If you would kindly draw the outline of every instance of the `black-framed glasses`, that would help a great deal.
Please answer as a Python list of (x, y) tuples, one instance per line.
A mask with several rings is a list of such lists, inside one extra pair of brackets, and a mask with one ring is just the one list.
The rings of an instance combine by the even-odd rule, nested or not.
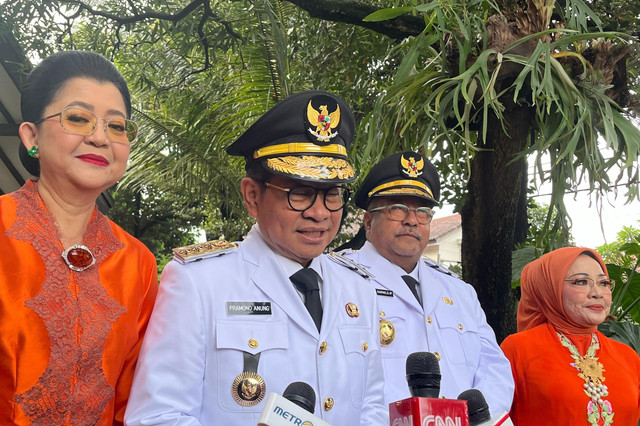
[(73, 106), (64, 108), (61, 112), (47, 116), (35, 122), (37, 124), (46, 120), (59, 116), (61, 125), (64, 130), (69, 133), (81, 135), (90, 135), (96, 130), (99, 120), (104, 121), (104, 130), (107, 138), (113, 142), (131, 144), (137, 139), (138, 133), (138, 126), (136, 122), (122, 117), (115, 117), (107, 119), (103, 118), (98, 118), (93, 112)]
[(579, 291), (584, 293), (588, 293), (592, 287), (596, 287), (604, 292), (612, 292), (615, 287), (615, 282), (605, 279), (597, 281), (591, 278), (587, 277), (578, 277), (574, 278), (566, 279), (564, 281), (571, 283), (572, 287)]
[(435, 213), (432, 208), (426, 207), (411, 208), (402, 204), (391, 204), (393, 205), (381, 206), (368, 211), (372, 213), (382, 211), (386, 212), (388, 218), (393, 221), (403, 222), (407, 218), (410, 212), (414, 212), (418, 223), (421, 224), (429, 224), (431, 221)]
[(271, 187), (287, 193), (288, 202), (291, 208), (296, 211), (304, 211), (310, 208), (315, 202), (319, 193), (323, 193), (323, 199), (324, 205), (329, 211), (334, 212), (341, 210), (344, 206), (350, 197), (350, 190), (343, 186), (336, 186), (325, 188), (319, 188), (308, 185), (297, 185), (292, 187), (286, 188), (281, 187), (265, 181), (264, 184), (267, 187)]

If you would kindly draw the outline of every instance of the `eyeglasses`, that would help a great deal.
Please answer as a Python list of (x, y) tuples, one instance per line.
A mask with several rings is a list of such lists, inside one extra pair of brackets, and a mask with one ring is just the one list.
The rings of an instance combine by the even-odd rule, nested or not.
[(341, 210), (344, 206), (350, 197), (350, 192), (346, 187), (340, 186), (335, 186), (327, 188), (318, 188), (307, 185), (300, 185), (288, 188), (284, 188), (264, 181), (265, 186), (277, 189), (287, 193), (288, 203), (293, 210), (302, 212), (310, 208), (315, 202), (319, 193), (324, 193), (323, 199), (324, 205), (329, 211), (334, 212)]
[(563, 280), (571, 283), (572, 287), (581, 292), (587, 293), (595, 286), (599, 289), (604, 292), (612, 292), (615, 287), (615, 282), (604, 279), (605, 280), (596, 281), (591, 278), (585, 277), (581, 277), (579, 278), (575, 278), (567, 279)]
[(429, 224), (431, 221), (435, 213), (431, 208), (425, 207), (411, 208), (402, 204), (393, 204), (391, 205), (383, 206), (371, 209), (369, 212), (385, 211), (389, 220), (401, 222), (406, 219), (411, 211), (415, 212), (416, 219), (419, 224)]
[(103, 119), (105, 135), (113, 142), (132, 144), (137, 139), (138, 133), (138, 126), (136, 122), (122, 117), (117, 117), (106, 119), (97, 117), (93, 112), (83, 109), (75, 107), (67, 107), (60, 112), (43, 118), (33, 123), (37, 124), (54, 117), (59, 116), (61, 125), (64, 130), (69, 133), (81, 135), (90, 135), (96, 130), (98, 121)]

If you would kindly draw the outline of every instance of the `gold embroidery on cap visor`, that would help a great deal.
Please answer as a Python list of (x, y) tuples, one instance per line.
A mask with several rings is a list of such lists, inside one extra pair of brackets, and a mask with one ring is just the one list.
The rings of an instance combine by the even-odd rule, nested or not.
[(411, 195), (426, 196), (431, 199), (434, 199), (431, 189), (425, 184), (417, 181), (409, 180), (396, 180), (398, 181), (387, 182), (376, 187), (368, 193), (368, 197), (386, 195)]
[(286, 156), (266, 159), (266, 166), (270, 169), (283, 174), (295, 176), (301, 178), (321, 181), (325, 180), (330, 181), (336, 180), (347, 181), (352, 181), (355, 177), (355, 172), (351, 165), (344, 159), (332, 157), (306, 156)]

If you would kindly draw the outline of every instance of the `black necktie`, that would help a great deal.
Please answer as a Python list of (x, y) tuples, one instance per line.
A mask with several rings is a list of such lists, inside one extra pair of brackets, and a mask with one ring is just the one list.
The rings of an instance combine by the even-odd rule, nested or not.
[(300, 291), (304, 296), (305, 301), (304, 303), (319, 331), (321, 326), (322, 316), (323, 311), (320, 298), (317, 273), (312, 268), (302, 268), (291, 276), (290, 279), (298, 291)]
[(422, 303), (418, 295), (417, 287), (419, 283), (416, 279), (409, 275), (403, 275), (402, 278), (408, 286), (411, 291), (422, 307)]

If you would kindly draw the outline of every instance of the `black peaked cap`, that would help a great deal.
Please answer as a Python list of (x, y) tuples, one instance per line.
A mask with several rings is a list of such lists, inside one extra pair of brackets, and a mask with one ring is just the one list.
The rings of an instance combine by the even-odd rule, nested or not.
[(356, 174), (348, 159), (347, 150), (354, 138), (355, 122), (352, 111), (344, 101), (332, 93), (321, 91), (306, 91), (292, 95), (278, 103), (264, 114), (232, 144), (226, 149), (228, 154), (236, 156), (244, 156), (247, 161), (259, 161), (269, 171), (297, 180), (321, 182), (343, 183), (355, 180)]
[(431, 207), (438, 204), (440, 193), (440, 184), (437, 172), (433, 164), (426, 157), (416, 152), (407, 151), (393, 154), (383, 159), (370, 170), (355, 195), (355, 204), (365, 210), (372, 198), (382, 196), (415, 196), (427, 200)]

